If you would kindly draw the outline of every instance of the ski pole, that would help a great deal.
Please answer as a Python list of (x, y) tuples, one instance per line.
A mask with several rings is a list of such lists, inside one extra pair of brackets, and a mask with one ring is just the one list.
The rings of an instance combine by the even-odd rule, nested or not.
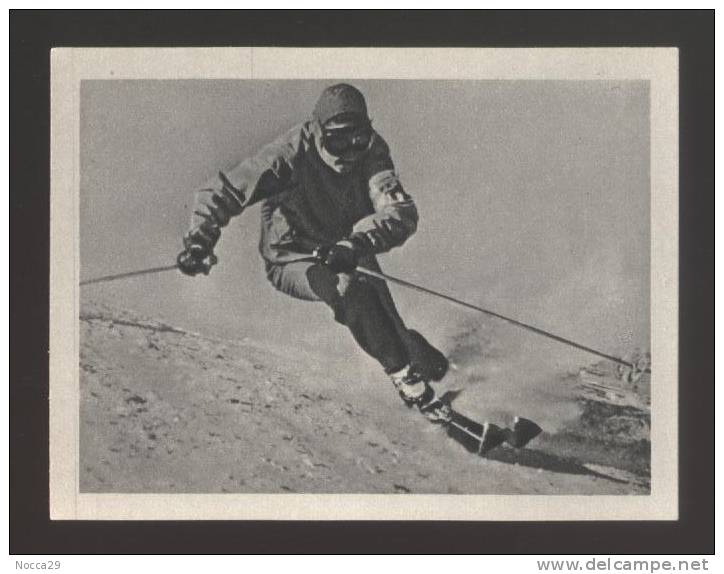
[[(483, 308), (450, 296), (381, 272), (362, 267), (357, 267), (357, 271), (369, 276), (399, 285), (413, 290), (431, 295), (464, 307), (475, 310), (550, 339), (628, 367), (638, 371), (637, 365), (616, 357), (539, 328), (490, 310)], [(650, 368), (645, 368), (644, 371), (650, 373)]]
[(80, 282), (79, 285), (86, 285), (117, 280), (130, 277), (163, 272), (175, 269), (177, 269), (177, 265), (176, 264), (170, 265), (135, 271), (111, 275), (108, 275)]
[[(359, 266), (356, 270), (363, 274), (410, 289), (440, 298), (447, 301), (485, 314), (558, 342), (628, 367), (635, 371), (641, 372), (640, 368), (635, 364), (568, 339), (539, 328), (490, 310), (480, 307), (453, 297), (378, 271)], [(117, 280), (130, 277), (163, 272), (177, 269), (177, 264), (99, 277), (80, 282), (80, 286)], [(293, 261), (320, 261), (316, 255), (299, 257)], [(651, 373), (651, 369), (647, 366), (642, 372)]]
[[(633, 372), (641, 372), (652, 373), (648, 366), (642, 369), (637, 365), (633, 363), (568, 339), (545, 330), (487, 309), (472, 304), (459, 299), (404, 280), (385, 273), (364, 267), (358, 266), (356, 271), (372, 277), (423, 293), (437, 297), (460, 306), (480, 312), (539, 335), (627, 367), (631, 368)], [(291, 252), (300, 253), (301, 257), (293, 261), (320, 261), (316, 248), (310, 256), (303, 246), (291, 242), (274, 244), (273, 246), (285, 248)]]

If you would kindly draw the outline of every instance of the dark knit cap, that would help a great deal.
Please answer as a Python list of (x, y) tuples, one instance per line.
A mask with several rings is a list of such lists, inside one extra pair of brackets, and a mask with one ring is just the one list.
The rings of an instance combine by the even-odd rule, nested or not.
[(313, 113), (313, 118), (323, 125), (333, 118), (342, 114), (359, 117), (368, 121), (367, 108), (363, 94), (356, 88), (348, 84), (340, 83), (328, 87), (323, 91), (316, 104)]

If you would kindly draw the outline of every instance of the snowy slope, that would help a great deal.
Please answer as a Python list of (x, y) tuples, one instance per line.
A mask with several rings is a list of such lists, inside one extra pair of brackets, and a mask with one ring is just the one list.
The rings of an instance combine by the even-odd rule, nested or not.
[[(191, 333), (111, 307), (85, 302), (81, 311), (80, 399), (80, 492), (410, 493), (644, 494), (648, 492), (648, 441), (645, 405), (634, 406), (630, 419), (639, 421), (638, 436), (631, 438), (615, 405), (591, 420), (590, 393), (582, 398), (582, 418), (536, 439), (525, 451), (500, 448), (488, 459), (473, 456), (418, 414), (402, 406), (388, 382), (364, 376), (355, 381), (335, 363), (323, 366), (317, 357), (292, 349), (275, 348), (246, 340), (230, 341)], [(619, 430), (596, 437), (590, 425), (609, 425), (618, 416)], [(570, 384), (573, 395), (581, 389), (581, 379)], [(614, 470), (616, 459), (631, 461)]]

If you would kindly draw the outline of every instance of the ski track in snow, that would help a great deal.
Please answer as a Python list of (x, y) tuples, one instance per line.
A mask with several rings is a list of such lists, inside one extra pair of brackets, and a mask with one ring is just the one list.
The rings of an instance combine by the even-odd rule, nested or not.
[[(322, 364), (317, 357), (292, 349), (277, 349), (247, 341), (222, 340), (187, 332), (155, 321), (139, 319), (133, 313), (85, 303), (81, 315), (80, 390), (80, 492), (213, 493), (311, 493), (648, 494), (648, 477), (606, 464), (605, 451), (597, 461), (578, 459), (590, 444), (573, 449), (571, 441), (562, 441), (556, 424), (543, 420), (545, 433), (522, 451), (501, 447), (486, 459), (470, 454), (417, 413), (404, 407), (382, 373), (377, 376), (372, 364), (356, 377), (355, 369), (339, 361)], [(441, 383), (441, 391), (462, 392), (455, 406), (470, 416), (495, 414), (497, 407), (475, 411), (472, 399), (480, 393), (464, 388), (487, 376), (459, 344), (452, 357), (463, 365)], [(564, 402), (572, 417), (581, 413), (570, 399)]]

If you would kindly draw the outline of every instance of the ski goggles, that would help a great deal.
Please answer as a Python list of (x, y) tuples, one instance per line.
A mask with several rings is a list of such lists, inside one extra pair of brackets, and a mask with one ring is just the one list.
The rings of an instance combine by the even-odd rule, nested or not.
[(366, 151), (370, 146), (373, 132), (370, 125), (358, 127), (335, 129), (322, 129), (322, 145), (331, 155), (340, 156), (351, 152), (360, 153)]

